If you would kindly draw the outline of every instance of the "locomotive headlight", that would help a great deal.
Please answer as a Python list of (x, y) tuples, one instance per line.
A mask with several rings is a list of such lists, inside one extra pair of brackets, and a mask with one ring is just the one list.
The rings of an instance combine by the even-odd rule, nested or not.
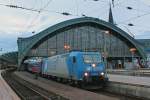
[(101, 72), (102, 77), (104, 74), (104, 72)]
[(87, 78), (88, 74), (87, 71), (86, 73), (85, 71), (84, 76), (86, 76)]
[(92, 64), (92, 67), (96, 67), (96, 64)]

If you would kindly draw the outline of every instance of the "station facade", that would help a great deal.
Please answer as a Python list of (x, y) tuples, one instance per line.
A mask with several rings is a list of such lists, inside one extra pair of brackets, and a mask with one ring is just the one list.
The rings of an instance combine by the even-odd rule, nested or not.
[[(81, 17), (83, 18), (78, 18), (69, 20), (62, 22), (50, 27), (43, 31), (33, 36), (26, 38), (18, 38), (18, 61), (19, 67), (23, 62), (24, 60), (33, 57), (49, 57), (51, 56), (69, 52), (73, 50), (88, 51), (97, 51), (101, 53), (104, 58), (106, 58), (108, 62), (115, 66), (112, 67), (115, 68), (124, 68), (124, 64), (126, 61), (130, 61), (134, 58), (141, 59), (145, 59), (146, 55), (144, 50), (142, 46), (133, 38), (130, 35), (113, 24), (104, 21), (96, 18), (86, 17)], [(119, 63), (122, 66), (118, 66)]]

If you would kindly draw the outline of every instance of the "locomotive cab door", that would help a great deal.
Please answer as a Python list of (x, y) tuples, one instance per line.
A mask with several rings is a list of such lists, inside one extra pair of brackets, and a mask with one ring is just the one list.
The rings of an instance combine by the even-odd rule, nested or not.
[(70, 62), (72, 62), (71, 66), (72, 64), (71, 69), (71, 75), (73, 79), (74, 79), (76, 75), (77, 63), (77, 58), (74, 56), (72, 56), (72, 61)]

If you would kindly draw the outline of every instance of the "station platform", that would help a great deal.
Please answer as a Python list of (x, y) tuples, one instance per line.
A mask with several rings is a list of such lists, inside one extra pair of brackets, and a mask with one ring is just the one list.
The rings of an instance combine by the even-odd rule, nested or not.
[(1, 75), (2, 71), (1, 69), (0, 72), (0, 100), (21, 100), (17, 95), (9, 86), (5, 81)]
[(108, 74), (109, 80), (109, 82), (107, 86), (106, 90), (110, 92), (117, 93), (124, 95), (125, 95), (141, 98), (143, 100), (150, 100), (150, 77), (137, 76), (121, 75), (112, 74)]
[(146, 77), (136, 76), (132, 76), (120, 75), (108, 74), (109, 80), (109, 81), (114, 82), (124, 83), (134, 85), (147, 86), (149, 86), (150, 88), (150, 77)]
[(117, 97), (104, 95), (105, 94), (100, 94), (92, 92), (77, 88), (69, 86), (70, 85), (66, 85), (53, 81), (40, 77), (37, 78), (39, 79), (35, 79), (35, 75), (31, 74), (27, 72), (15, 72), (15, 75), (18, 75), (16, 76), (27, 81), (31, 83), (32, 84), (44, 89), (45, 90), (46, 90), (50, 92), (56, 93), (56, 94), (61, 96), (70, 100), (121, 100)]
[(144, 69), (132, 70), (118, 69), (108, 69), (107, 72), (109, 74), (123, 75), (132, 76), (134, 76), (141, 77), (139, 76), (144, 77), (150, 77), (150, 69)]
[(146, 68), (148, 69), (144, 69), (132, 70), (120, 69), (107, 69), (107, 72), (131, 72), (144, 73), (150, 73), (150, 69)]

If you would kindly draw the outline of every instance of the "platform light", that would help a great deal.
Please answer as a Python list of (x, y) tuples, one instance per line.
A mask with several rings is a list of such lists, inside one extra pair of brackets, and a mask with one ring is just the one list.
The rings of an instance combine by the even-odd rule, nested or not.
[(136, 48), (130, 48), (130, 52), (134, 53), (136, 50)]
[(130, 51), (132, 55), (132, 63), (135, 63), (133, 61), (135, 50), (136, 52), (136, 48), (130, 48)]
[(70, 46), (68, 45), (64, 45), (64, 49), (69, 50), (70, 48)]
[(68, 44), (67, 49), (70, 49), (70, 46)]
[(50, 51), (51, 56), (52, 55), (56, 54), (56, 51)]
[(104, 33), (109, 34), (111, 32), (108, 31), (104, 31)]
[(67, 47), (67, 45), (64, 45), (65, 50)]

